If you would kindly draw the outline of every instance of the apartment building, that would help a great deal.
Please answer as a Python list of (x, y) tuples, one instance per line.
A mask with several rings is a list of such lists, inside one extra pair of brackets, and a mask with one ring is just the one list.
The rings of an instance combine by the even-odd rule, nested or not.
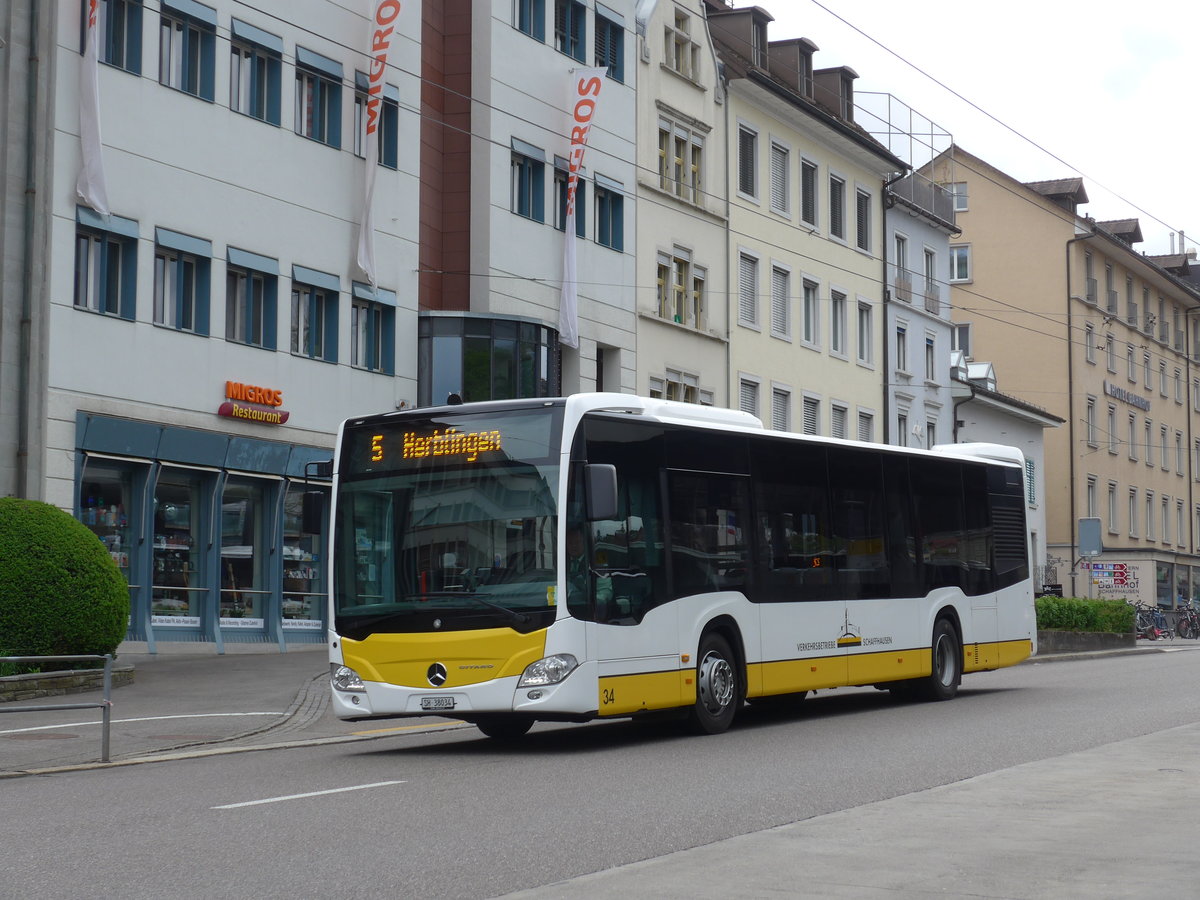
[(731, 402), (760, 416), (773, 428), (871, 441), (885, 440), (883, 333), (883, 200), (886, 182), (906, 170), (906, 164), (854, 123), (854, 71), (846, 67), (814, 69), (815, 43), (804, 38), (769, 41), (770, 14), (760, 6), (735, 9), (709, 2), (710, 29), (728, 81), (724, 128), (729, 159), (730, 380)]
[[(1200, 291), (1185, 276), (1189, 261), (1146, 256), (1135, 246), (1143, 240), (1137, 220), (1096, 221), (1079, 210), (1088, 200), (1083, 180), (1077, 177), (1022, 183), (956, 146), (951, 170), (948, 155), (932, 164), (932, 177), (952, 189), (961, 235), (951, 244), (950, 273), (953, 312), (959, 345), (973, 357), (990, 361), (1010, 394), (1066, 420), (1066, 425), (1046, 433), (1047, 566), (1058, 571), (1047, 576), (1075, 595), (1127, 597), (1166, 606), (1200, 592), (1200, 328)], [(1105, 552), (1094, 560), (1079, 560), (1078, 521), (1085, 517), (1100, 519)]]
[(708, 30), (704, 0), (660, 0), (638, 4), (638, 31), (637, 308), (637, 393), (722, 407), (729, 405), (726, 176), (724, 125), (725, 88)]
[[(422, 15), (421, 46), (420, 357), (420, 404), (441, 403), (452, 393), (468, 400), (551, 395), (596, 389), (633, 392), (636, 376), (636, 91), (633, 1), (527, 0), (481, 3), (451, 0), (413, 5)], [(574, 244), (578, 347), (559, 341), (566, 241)], [(566, 234), (573, 128), (589, 128), (574, 198), (574, 233)]]

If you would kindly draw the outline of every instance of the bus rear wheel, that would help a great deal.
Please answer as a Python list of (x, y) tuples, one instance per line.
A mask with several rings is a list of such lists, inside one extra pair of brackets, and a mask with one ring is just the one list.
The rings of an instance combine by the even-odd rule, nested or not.
[(929, 677), (918, 682), (917, 693), (920, 698), (931, 701), (940, 701), (952, 699), (956, 696), (961, 680), (962, 672), (961, 657), (961, 644), (954, 626), (946, 619), (939, 619), (934, 628), (932, 642), (932, 671)]
[(693, 732), (701, 734), (715, 734), (723, 732), (730, 727), (743, 697), (743, 690), (736, 660), (726, 639), (719, 634), (711, 632), (702, 637), (699, 649), (696, 673), (697, 699), (689, 714), (688, 725)]
[(475, 722), (478, 729), (486, 736), (495, 740), (506, 741), (516, 740), (522, 737), (529, 731), (533, 724), (533, 719), (506, 717), (490, 719), (481, 719)]

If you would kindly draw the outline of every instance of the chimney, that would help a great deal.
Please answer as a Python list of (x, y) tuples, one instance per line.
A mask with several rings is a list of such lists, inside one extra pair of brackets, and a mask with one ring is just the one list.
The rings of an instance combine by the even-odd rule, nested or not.
[(814, 99), (845, 121), (854, 121), (854, 95), (853, 82), (858, 76), (854, 70), (847, 66), (817, 70), (814, 74)]
[(770, 71), (773, 76), (786, 84), (806, 99), (813, 99), (813, 55), (819, 48), (811, 41), (804, 37), (770, 42), (769, 51)]
[(1174, 232), (1169, 233), (1170, 249), (1170, 254), (1174, 256), (1175, 250), (1175, 236)]

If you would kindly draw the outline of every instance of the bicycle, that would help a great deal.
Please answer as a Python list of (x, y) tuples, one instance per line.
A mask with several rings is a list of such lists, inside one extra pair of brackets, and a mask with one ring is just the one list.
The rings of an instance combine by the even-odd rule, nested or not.
[(1173, 638), (1173, 634), (1166, 625), (1165, 617), (1160, 608), (1127, 601), (1136, 609), (1135, 624), (1135, 630), (1136, 638), (1140, 639), (1157, 640), (1165, 638)]
[(1186, 639), (1195, 639), (1200, 638), (1200, 614), (1195, 609), (1192, 600), (1180, 600), (1180, 606), (1176, 614), (1175, 629), (1179, 637)]

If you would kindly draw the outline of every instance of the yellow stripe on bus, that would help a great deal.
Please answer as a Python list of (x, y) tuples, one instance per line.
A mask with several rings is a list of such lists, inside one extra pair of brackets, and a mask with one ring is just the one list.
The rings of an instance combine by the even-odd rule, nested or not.
[[(483, 630), (421, 633), (376, 633), (359, 642), (342, 637), (341, 642), (344, 663), (358, 672), (365, 680), (426, 689), (433, 687), (450, 689), (521, 674), (528, 665), (544, 656), (546, 630), (521, 635), (507, 628)], [(439, 662), (447, 670), (444, 684), (433, 685), (429, 679), (430, 667)]]
[(685, 669), (614, 676), (602, 676), (599, 680), (599, 713), (600, 717), (626, 715), (640, 711), (666, 709), (692, 705), (695, 701), (695, 669), (690, 667)]

